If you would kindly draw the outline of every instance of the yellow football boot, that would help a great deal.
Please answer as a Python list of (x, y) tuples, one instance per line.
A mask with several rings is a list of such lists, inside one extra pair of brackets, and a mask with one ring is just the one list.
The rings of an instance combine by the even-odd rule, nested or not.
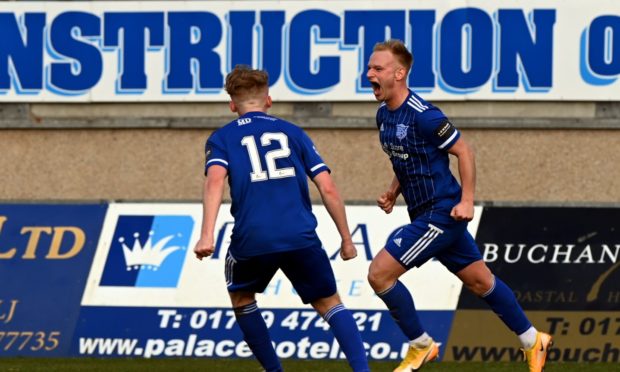
[(548, 334), (542, 332), (538, 332), (536, 337), (536, 341), (534, 345), (529, 350), (522, 349), (526, 360), (528, 364), (530, 372), (543, 372), (548, 351), (553, 344), (552, 337)]
[(432, 361), (438, 357), (439, 351), (439, 345), (431, 340), (430, 344), (424, 348), (420, 348), (410, 345), (406, 356), (399, 366), (393, 372), (418, 371), (425, 363)]

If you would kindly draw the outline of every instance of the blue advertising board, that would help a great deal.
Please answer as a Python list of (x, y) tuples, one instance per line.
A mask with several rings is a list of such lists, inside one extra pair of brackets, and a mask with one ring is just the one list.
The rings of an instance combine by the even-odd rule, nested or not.
[[(79, 324), (75, 332), (70, 354), (95, 357), (141, 357), (145, 358), (168, 357), (246, 358), (252, 356), (235, 321), (233, 310), (229, 308), (177, 308), (173, 307), (151, 308), (129, 307), (101, 307), (90, 306), (82, 308)], [(287, 309), (260, 309), (266, 322), (279, 358), (314, 359), (343, 359), (344, 355), (329, 328), (328, 324), (312, 307)], [(387, 310), (351, 310), (360, 331), (370, 360), (401, 360), (407, 352), (408, 341), (393, 320)], [(455, 311), (420, 311), (420, 318), (438, 343), (446, 344)]]
[(103, 204), (62, 205), (4, 204), (0, 206), (0, 356), (60, 356), (67, 355), (79, 312), (81, 298), (97, 245), (107, 206)]

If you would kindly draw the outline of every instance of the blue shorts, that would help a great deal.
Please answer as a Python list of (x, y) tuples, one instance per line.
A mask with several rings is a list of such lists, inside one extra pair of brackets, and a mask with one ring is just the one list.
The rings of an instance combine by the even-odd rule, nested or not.
[(450, 209), (443, 208), (429, 211), (418, 216), (409, 224), (396, 231), (388, 240), (385, 248), (397, 261), (407, 269), (420, 266), (432, 258), (436, 258), (454, 274), (474, 262), (483, 259), (473, 238), (467, 230), (467, 222), (454, 220), (450, 215)]
[(272, 253), (241, 259), (237, 259), (232, 256), (229, 249), (226, 257), (225, 274), (228, 292), (244, 291), (258, 293), (263, 292), (279, 268), (291, 282), (294, 288), (301, 298), (304, 304), (310, 303), (316, 300), (334, 295), (337, 291), (335, 277), (328, 257), (320, 242), (311, 247), (289, 251)]

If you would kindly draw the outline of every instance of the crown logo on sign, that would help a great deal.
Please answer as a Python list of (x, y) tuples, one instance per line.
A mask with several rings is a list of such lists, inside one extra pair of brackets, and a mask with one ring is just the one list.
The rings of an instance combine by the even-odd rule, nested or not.
[(122, 244), (123, 253), (128, 271), (142, 269), (152, 270), (156, 271), (161, 265), (164, 260), (172, 253), (183, 248), (179, 246), (172, 246), (166, 247), (166, 245), (170, 240), (174, 238), (174, 235), (170, 235), (162, 238), (153, 245), (152, 238), (153, 232), (151, 230), (149, 238), (142, 247), (138, 239), (140, 233), (134, 233), (133, 236), (135, 240), (132, 248), (130, 249), (125, 243), (125, 238), (121, 237), (118, 241)]

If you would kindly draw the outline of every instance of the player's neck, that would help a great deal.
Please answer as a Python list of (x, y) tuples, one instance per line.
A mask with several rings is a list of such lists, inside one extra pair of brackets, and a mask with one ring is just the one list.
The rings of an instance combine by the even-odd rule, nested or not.
[(265, 107), (259, 106), (253, 107), (255, 106), (250, 106), (248, 107), (244, 107), (243, 109), (239, 109), (237, 112), (239, 116), (242, 116), (248, 114), (246, 113), (254, 112), (258, 112), (267, 113), (267, 109)]
[(396, 110), (401, 107), (409, 95), (410, 91), (405, 85), (404, 87), (400, 87), (394, 90), (394, 93), (390, 99), (385, 101), (388, 109), (392, 111)]

